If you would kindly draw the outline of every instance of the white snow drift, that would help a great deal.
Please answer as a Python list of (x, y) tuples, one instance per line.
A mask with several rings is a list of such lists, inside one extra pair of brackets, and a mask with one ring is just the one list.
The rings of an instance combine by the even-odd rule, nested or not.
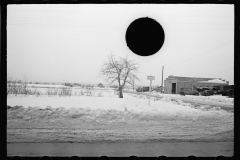
[[(194, 108), (191, 104), (184, 103), (180, 100), (175, 101), (171, 101), (170, 97), (168, 98), (163, 98), (156, 101), (153, 97), (150, 102), (150, 107), (148, 104), (148, 100), (146, 96), (138, 95), (137, 96), (133, 94), (125, 94), (125, 98), (121, 99), (116, 96), (108, 97), (99, 97), (81, 96), (59, 97), (55, 96), (49, 97), (44, 97), (26, 96), (28, 97), (20, 96), (8, 96), (7, 101), (7, 105), (12, 106), (20, 105), (24, 107), (34, 107), (39, 106), (37, 107), (44, 108), (50, 106), (54, 108), (62, 107), (66, 109), (75, 108), (84, 108), (92, 110), (98, 109), (103, 110), (115, 110), (129, 112), (154, 115), (157, 114), (167, 116), (177, 116), (175, 115), (182, 116), (192, 117), (205, 116), (232, 116), (233, 114), (215, 107), (216, 108), (212, 108), (208, 106), (199, 106), (198, 108)], [(110, 94), (107, 92), (103, 92), (105, 96)]]

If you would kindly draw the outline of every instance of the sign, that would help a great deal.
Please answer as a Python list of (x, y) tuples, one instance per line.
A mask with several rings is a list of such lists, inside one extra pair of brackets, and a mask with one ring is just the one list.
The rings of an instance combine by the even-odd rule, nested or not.
[(155, 76), (147, 76), (147, 79), (150, 80), (155, 80)]
[(150, 96), (151, 90), (152, 80), (155, 80), (155, 76), (147, 76), (147, 79), (150, 80), (149, 91), (149, 106), (150, 104)]

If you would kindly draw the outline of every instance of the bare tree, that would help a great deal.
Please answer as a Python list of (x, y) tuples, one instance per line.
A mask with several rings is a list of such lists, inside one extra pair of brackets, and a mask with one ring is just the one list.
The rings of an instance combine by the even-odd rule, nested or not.
[(122, 91), (126, 83), (132, 85), (132, 79), (134, 76), (134, 80), (139, 80), (137, 76), (135, 75), (138, 71), (139, 67), (138, 63), (132, 60), (129, 60), (128, 57), (120, 57), (120, 59), (118, 61), (113, 54), (110, 54), (108, 57), (108, 61), (103, 64), (100, 73), (100, 75), (105, 77), (107, 82), (108, 82), (111, 84), (115, 82), (119, 83), (118, 84), (119, 98), (123, 98), (123, 94)]
[(9, 74), (7, 74), (7, 83), (11, 83), (13, 79), (11, 75)]
[(28, 78), (25, 74), (23, 77), (23, 81), (22, 85), (23, 93), (25, 96), (25, 98), (28, 93), (27, 85), (28, 83)]
[(13, 88), (12, 90), (13, 86), (12, 88), (13, 84), (12, 86), (13, 83), (13, 80), (12, 75), (11, 77), (8, 73), (7, 75), (7, 95), (11, 93), (12, 93)]

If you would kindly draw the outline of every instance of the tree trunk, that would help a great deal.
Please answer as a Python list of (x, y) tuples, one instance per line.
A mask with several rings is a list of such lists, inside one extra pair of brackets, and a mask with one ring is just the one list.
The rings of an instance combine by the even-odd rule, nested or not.
[(119, 98), (123, 98), (122, 87), (119, 87)]

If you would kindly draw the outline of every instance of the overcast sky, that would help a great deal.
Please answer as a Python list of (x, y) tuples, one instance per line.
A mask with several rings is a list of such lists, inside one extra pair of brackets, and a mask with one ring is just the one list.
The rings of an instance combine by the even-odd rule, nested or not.
[[(164, 80), (170, 75), (191, 77), (222, 78), (233, 84), (234, 76), (234, 5), (204, 4), (175, 4), (171, 5), (163, 4), (108, 4), (104, 5), (84, 4), (77, 5), (63, 4), (53, 5), (7, 5), (7, 70), (10, 75), (17, 79), (23, 79), (24, 75), (28, 77), (30, 81), (45, 82), (65, 82), (88, 83), (106, 83), (103, 78), (98, 76), (102, 63), (107, 60), (107, 56), (112, 52), (117, 56), (127, 56), (140, 64), (139, 72), (137, 75), (141, 80), (137, 85), (149, 85), (149, 81), (146, 76), (152, 75), (156, 77), (152, 85), (161, 85), (162, 73), (162, 67), (164, 64)], [(136, 19), (146, 16), (156, 20), (162, 25), (165, 33), (165, 41), (162, 48), (155, 55), (147, 57), (136, 56), (126, 45), (125, 36), (126, 30), (129, 24)]]

